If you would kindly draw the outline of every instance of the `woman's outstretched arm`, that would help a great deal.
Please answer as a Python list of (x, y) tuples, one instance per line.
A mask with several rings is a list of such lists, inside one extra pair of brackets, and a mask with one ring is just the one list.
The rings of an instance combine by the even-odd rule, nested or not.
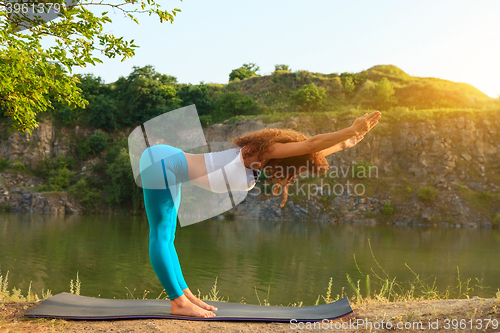
[(379, 111), (375, 111), (370, 114), (366, 114), (362, 117), (358, 117), (353, 124), (349, 127), (336, 132), (316, 135), (304, 141), (287, 143), (275, 143), (270, 151), (265, 154), (264, 158), (267, 160), (297, 156), (323, 151), (326, 149), (332, 148), (333, 153), (333, 147), (354, 137), (362, 135), (366, 133), (377, 124), (381, 114)]
[(336, 145), (321, 151), (321, 153), (325, 156), (332, 154), (344, 149), (350, 148), (357, 144), (359, 142), (364, 138), (364, 135), (359, 135), (340, 143)]

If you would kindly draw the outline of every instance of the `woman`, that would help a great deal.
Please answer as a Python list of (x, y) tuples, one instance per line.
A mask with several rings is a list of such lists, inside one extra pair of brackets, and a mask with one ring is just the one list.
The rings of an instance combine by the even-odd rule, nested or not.
[[(215, 192), (227, 191), (227, 184), (231, 184), (231, 190), (250, 190), (255, 184), (256, 169), (264, 169), (270, 178), (286, 188), (282, 207), (286, 201), (288, 186), (295, 176), (305, 171), (324, 172), (328, 166), (325, 156), (343, 149), (351, 147), (358, 143), (368, 131), (376, 125), (381, 115), (379, 110), (356, 119), (350, 127), (336, 132), (317, 135), (308, 139), (303, 135), (294, 131), (284, 130), (264, 130), (247, 134), (232, 141), (237, 145), (244, 148), (209, 154), (187, 154), (176, 148), (165, 145), (158, 145), (148, 148), (142, 156), (161, 156), (161, 162), (141, 173), (146, 212), (150, 226), (150, 257), (153, 268), (171, 300), (172, 314), (199, 317), (213, 317), (216, 308), (203, 302), (193, 295), (184, 280), (174, 245), (175, 232), (177, 220), (177, 212), (180, 202), (180, 188), (182, 183), (188, 183)], [(248, 178), (244, 180), (241, 173), (217, 172), (217, 166), (235, 162), (243, 167)], [(167, 184), (167, 189), (157, 189), (153, 183), (158, 182), (158, 177), (150, 176), (155, 172), (147, 171), (154, 169), (162, 173), (162, 181)], [(141, 166), (145, 164), (141, 156)]]

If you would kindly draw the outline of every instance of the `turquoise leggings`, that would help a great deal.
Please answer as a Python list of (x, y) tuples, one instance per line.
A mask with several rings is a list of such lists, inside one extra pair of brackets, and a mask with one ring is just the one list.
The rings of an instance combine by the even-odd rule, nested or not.
[[(177, 212), (180, 202), (181, 190), (181, 184), (188, 181), (188, 167), (184, 153), (179, 149), (165, 145), (157, 145), (149, 148), (143, 153), (140, 161), (145, 207), (150, 228), (149, 241), (149, 251), (151, 264), (154, 270), (170, 299), (174, 299), (183, 295), (183, 290), (188, 287), (183, 277), (178, 257), (174, 245), (175, 233), (177, 221)], [(166, 189), (159, 189), (162, 182), (164, 182)], [(158, 161), (153, 163), (150, 161)]]

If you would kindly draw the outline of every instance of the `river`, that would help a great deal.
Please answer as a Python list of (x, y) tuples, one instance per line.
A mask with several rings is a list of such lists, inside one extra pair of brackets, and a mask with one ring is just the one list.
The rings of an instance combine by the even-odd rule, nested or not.
[[(435, 282), (439, 290), (443, 291), (448, 287), (456, 295), (459, 269), (461, 282), (471, 278), (469, 286), (475, 289), (468, 294), (483, 297), (493, 297), (500, 287), (500, 230), (394, 226), (334, 225), (312, 222), (239, 220), (231, 221), (208, 220), (194, 225), (177, 228), (176, 247), (186, 281), (194, 294), (208, 295), (216, 279), (219, 295), (232, 302), (263, 303), (265, 299), (272, 305), (288, 305), (302, 301), (304, 305), (313, 305), (319, 295), (325, 295), (329, 280), (333, 278), (332, 295), (341, 294), (343, 286), (349, 295), (353, 294), (346, 280), (347, 273), (355, 280), (362, 279), (361, 288), (365, 294), (364, 274), (371, 274), (372, 291), (380, 289), (372, 270), (381, 277), (389, 276), (402, 283), (415, 279), (414, 272), (428, 284)], [(50, 289), (53, 294), (69, 290), (70, 279), (76, 279), (77, 271), (81, 282), (81, 294), (86, 296), (112, 298), (142, 298), (145, 290), (149, 292), (148, 298), (156, 298), (163, 289), (150, 265), (148, 250), (148, 224), (145, 216), (91, 216), (0, 213), (0, 270), (3, 277), (8, 272), (9, 289), (20, 287), (25, 295), (31, 281), (33, 291), (40, 295), (42, 289)]]

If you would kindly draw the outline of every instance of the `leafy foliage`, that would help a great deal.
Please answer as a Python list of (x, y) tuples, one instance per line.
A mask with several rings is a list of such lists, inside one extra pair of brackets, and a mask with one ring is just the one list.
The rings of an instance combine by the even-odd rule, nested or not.
[(275, 72), (282, 71), (287, 72), (291, 72), (291, 68), (287, 65), (283, 64), (276, 64), (275, 67)]
[(241, 92), (227, 92), (220, 94), (215, 102), (215, 106), (216, 110), (215, 115), (216, 119), (222, 120), (228, 118), (232, 116), (249, 115), (257, 113), (257, 106), (255, 102), (252, 97), (247, 95), (243, 96)]
[(248, 64), (244, 64), (240, 67), (236, 69), (232, 70), (232, 71), (229, 76), (229, 80), (230, 82), (236, 80), (236, 79), (241, 80), (254, 76), (258, 76), (259, 75), (255, 73), (261, 68), (254, 63), (250, 63)]
[(70, 188), (69, 191), (83, 206), (85, 212), (97, 212), (98, 205), (101, 201), (102, 194), (102, 190), (92, 187), (86, 179), (80, 179), (77, 183)]
[(345, 72), (340, 74), (340, 80), (345, 92), (348, 96), (352, 96), (362, 85), (366, 80), (366, 76), (362, 73), (354, 74), (356, 73), (354, 73)]
[(319, 88), (313, 83), (305, 85), (300, 89), (294, 93), (291, 97), (292, 102), (302, 108), (306, 111), (311, 111), (312, 109), (316, 109), (322, 106), (323, 103), (326, 98), (326, 92), (324, 88)]
[(435, 188), (428, 186), (423, 186), (425, 187), (421, 187), (418, 191), (418, 199), (424, 202), (430, 203), (434, 201), (436, 197), (438, 192)]
[(89, 155), (97, 155), (109, 146), (109, 138), (103, 131), (96, 130), (94, 134), (78, 145), (77, 150), (80, 159), (85, 160), (87, 159)]
[[(55, 0), (51, 2), (60, 4), (61, 11), (57, 21), (44, 22), (39, 16), (25, 15), (12, 15), (6, 10), (12, 3), (7, 0), (0, 0), (0, 107), (4, 110), (4, 114), (13, 120), (12, 127), (21, 132), (29, 131), (38, 126), (37, 114), (53, 107), (50, 98), (67, 105), (72, 109), (77, 107), (84, 108), (88, 103), (82, 96), (82, 91), (77, 85), (80, 79), (71, 73), (73, 67), (81, 67), (103, 61), (93, 55), (94, 51), (100, 51), (103, 56), (110, 58), (121, 57), (122, 61), (133, 56), (136, 48), (133, 40), (129, 41), (103, 31), (103, 25), (112, 21), (105, 10), (100, 16), (85, 8), (95, 3), (77, 3), (65, 7), (64, 0)], [(132, 1), (113, 3), (99, 3), (99, 5), (122, 11), (126, 17), (137, 23), (136, 14), (140, 12), (158, 16), (160, 22), (167, 21), (172, 22), (179, 9), (170, 11), (160, 9), (160, 5), (153, 0), (132, 0)], [(55, 39), (55, 46), (45, 47), (42, 38), (49, 36)], [(36, 6), (43, 6), (47, 1), (34, 0), (30, 3)]]
[(153, 66), (148, 65), (143, 67), (134, 66), (131, 74), (126, 78), (121, 77), (115, 83), (115, 89), (114, 91), (117, 95), (117, 106), (122, 112), (122, 123), (127, 126), (133, 125), (137, 125), (166, 112), (182, 106), (182, 102), (177, 95), (177, 89), (175, 85), (178, 80), (174, 77), (169, 75), (161, 74), (155, 71)]
[(376, 90), (376, 96), (378, 107), (384, 110), (389, 109), (396, 101), (395, 96), (394, 98), (395, 91), (392, 85), (385, 76), (378, 84)]
[(182, 85), (179, 89), (177, 94), (179, 99), (182, 100), (182, 105), (185, 106), (195, 104), (199, 115), (202, 116), (208, 115), (212, 113), (215, 107), (214, 102), (210, 96), (210, 87), (202, 82), (198, 85)]
[(2, 172), (10, 166), (10, 161), (4, 158), (0, 158), (0, 172)]
[(142, 189), (137, 186), (134, 179), (132, 169), (130, 163), (130, 159), (128, 151), (126, 148), (119, 148), (116, 155), (115, 155), (110, 158), (111, 162), (108, 165), (105, 171), (110, 180), (109, 185), (105, 187), (106, 193), (106, 201), (113, 205), (132, 204), (135, 209), (143, 207), (143, 200)]
[(75, 160), (71, 157), (66, 157), (63, 155), (53, 162), (48, 158), (42, 161), (42, 166), (37, 170), (36, 174), (45, 178), (47, 178), (47, 184), (38, 186), (38, 191), (62, 191), (68, 189), (72, 181), (72, 178), (75, 172), (70, 170), (75, 167)]

